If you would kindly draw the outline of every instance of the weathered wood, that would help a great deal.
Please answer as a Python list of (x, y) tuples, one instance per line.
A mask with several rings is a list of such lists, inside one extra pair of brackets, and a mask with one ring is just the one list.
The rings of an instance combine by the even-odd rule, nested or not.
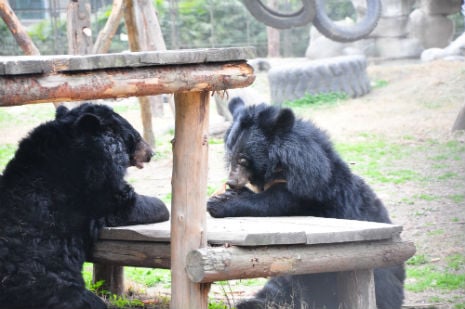
[(131, 68), (126, 68), (110, 70), (86, 71), (40, 75), (16, 76), (0, 76), (0, 106), (18, 105), (34, 103), (117, 98), (149, 95), (184, 91), (206, 91), (219, 90), (231, 88), (244, 87), (252, 83), (254, 79), (251, 67), (243, 61), (235, 64), (213, 63), (215, 64), (175, 66), (158, 66), (151, 68), (147, 67), (135, 69)]
[[(370, 240), (397, 239), (402, 229), (401, 226), (389, 224), (363, 221), (347, 220), (313, 217), (276, 217), (258, 218), (254, 217), (224, 218), (215, 218), (207, 217), (207, 224), (208, 228), (207, 235), (208, 244), (227, 244), (245, 246), (299, 244), (314, 244), (365, 241)], [(168, 222), (120, 227), (108, 227), (101, 230), (100, 239), (114, 240), (170, 242), (170, 227)]]
[(340, 309), (376, 309), (375, 286), (374, 278), (372, 269), (367, 270), (357, 270), (353, 271), (339, 272), (337, 276), (337, 284), (338, 296), (340, 304)]
[(154, 66), (196, 64), (207, 63), (220, 63), (240, 61), (254, 57), (254, 48), (244, 48), (202, 49), (167, 51), (139, 52), (90, 55), (76, 55), (36, 56), (32, 57), (24, 56), (12, 56), (0, 57), (0, 75), (48, 74), (60, 72), (72, 72), (113, 69), (146, 67)]
[(78, 55), (91, 54), (93, 46), (92, 39), (92, 34), (90, 17), (91, 13), (90, 3), (86, 2), (86, 0), (71, 0), (68, 5), (67, 12), (67, 28), (68, 50), (68, 54), (73, 55)]
[(14, 12), (11, 8), (7, 0), (0, 0), (0, 16), (3, 20), (12, 34), (20, 48), (21, 48), (26, 55), (39, 55), (40, 53), (38, 49), (35, 45), (24, 27), (19, 20)]
[(104, 281), (100, 288), (100, 289), (108, 291), (114, 294), (121, 295), (124, 291), (124, 271), (123, 266), (118, 266), (101, 264), (99, 267), (94, 267), (93, 274), (93, 282), (97, 282), (101, 280)]
[(191, 251), (187, 257), (187, 273), (193, 282), (208, 282), (235, 279), (276, 276), (290, 274), (303, 274), (325, 272), (334, 272), (367, 269), (400, 264), (415, 254), (415, 247), (412, 242), (372, 241), (373, 242), (343, 243), (335, 245), (304, 245), (282, 246), (240, 247), (213, 247), (203, 248)]
[(122, 18), (124, 9), (124, 4), (123, 0), (113, 0), (111, 12), (104, 27), (100, 31), (96, 39), (92, 52), (94, 54), (103, 53), (107, 53), (111, 45), (111, 41), (115, 34), (118, 28), (120, 22)]
[[(204, 309), (208, 308), (208, 292), (211, 285), (190, 282), (186, 272), (186, 257), (189, 251), (207, 246), (206, 227), (206, 197), (208, 162), (208, 135), (209, 113), (209, 92), (175, 93), (175, 137), (173, 146), (172, 200), (171, 219), (171, 272), (172, 278), (171, 293), (172, 297), (170, 307), (178, 309), (186, 309), (193, 308)], [(195, 181), (191, 178), (195, 174)]]
[(171, 264), (170, 257), (170, 244), (165, 242), (148, 242), (112, 241), (100, 240), (95, 244), (90, 261), (106, 264), (125, 266), (129, 266), (148, 267), (169, 269)]

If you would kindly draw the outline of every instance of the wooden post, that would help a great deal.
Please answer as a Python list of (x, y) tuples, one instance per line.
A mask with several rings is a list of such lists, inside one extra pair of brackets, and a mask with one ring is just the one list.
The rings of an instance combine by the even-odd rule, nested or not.
[(124, 291), (124, 270), (123, 266), (117, 266), (106, 264), (94, 264), (93, 279), (94, 283), (100, 280), (105, 280), (104, 284), (99, 289), (109, 291), (113, 294), (121, 295)]
[(209, 112), (209, 92), (184, 92), (175, 94), (175, 139), (173, 145), (172, 202), (171, 219), (171, 269), (172, 279), (170, 308), (183, 309), (208, 309), (208, 295), (210, 284), (206, 283), (193, 283), (188, 277), (186, 270), (186, 255), (191, 251), (206, 246), (206, 198), (208, 162), (208, 134)]
[(90, 4), (83, 0), (71, 0), (68, 6), (67, 15), (67, 22), (68, 50), (68, 54), (75, 55), (83, 55), (92, 53), (92, 35), (90, 17), (91, 11)]
[(341, 309), (376, 309), (375, 286), (374, 282), (373, 269), (368, 270), (362, 270), (342, 272), (338, 273), (337, 277), (338, 285), (337, 283), (339, 301)]

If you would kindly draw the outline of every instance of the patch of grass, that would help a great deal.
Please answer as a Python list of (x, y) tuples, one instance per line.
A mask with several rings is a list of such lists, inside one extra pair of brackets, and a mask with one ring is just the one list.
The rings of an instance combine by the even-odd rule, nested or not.
[(38, 124), (54, 118), (55, 114), (55, 107), (49, 103), (43, 104), (36, 104), (24, 106), (19, 106), (4, 108), (0, 108), (0, 128), (13, 127), (11, 126), (35, 123)]
[(282, 104), (286, 107), (295, 108), (314, 107), (330, 105), (339, 102), (339, 101), (348, 99), (348, 95), (344, 93), (334, 92), (328, 92), (330, 93), (309, 94), (305, 94), (302, 98), (291, 101), (287, 101)]
[(128, 309), (126, 308), (137, 308), (144, 307), (144, 303), (141, 301), (137, 299), (130, 298), (126, 296), (112, 294), (107, 298), (107, 302), (113, 307), (120, 308)]
[(219, 138), (210, 138), (209, 140), (209, 144), (211, 145), (222, 144), (224, 143), (223, 139)]
[(438, 175), (438, 180), (446, 180), (456, 178), (458, 176), (457, 173), (451, 172), (447, 172), (443, 174), (439, 176)]
[(0, 145), (0, 171), (3, 171), (6, 165), (13, 157), (17, 147), (16, 145), (8, 144), (2, 144), (4, 145)]
[(407, 290), (414, 292), (422, 292), (429, 289), (433, 289), (448, 290), (450, 291), (465, 288), (465, 274), (456, 274), (449, 272), (438, 271), (437, 269), (431, 266), (421, 266), (417, 267), (407, 267), (407, 277), (414, 280), (407, 281), (405, 286)]
[(411, 169), (399, 168), (394, 162), (402, 159), (405, 155), (409, 155), (409, 149), (405, 149), (401, 145), (390, 143), (378, 136), (374, 136), (370, 134), (361, 134), (362, 141), (348, 144), (342, 143), (336, 143), (335, 148), (345, 161), (353, 163), (351, 167), (356, 173), (363, 177), (369, 178), (373, 182), (400, 184), (410, 181), (421, 181), (423, 178), (419, 173)]
[(447, 268), (454, 271), (458, 271), (465, 268), (465, 256), (460, 254), (455, 254), (451, 255), (446, 258), (447, 264)]
[(454, 202), (455, 203), (463, 203), (465, 200), (465, 195), (461, 194), (458, 194), (454, 195), (450, 195), (446, 197), (448, 198)]
[(436, 196), (425, 194), (419, 194), (421, 195), (417, 195), (414, 197), (425, 201), (434, 201), (438, 199), (438, 197)]
[(406, 264), (409, 265), (423, 265), (428, 263), (428, 259), (427, 259), (426, 255), (422, 254), (416, 254), (408, 260), (407, 260)]
[(382, 80), (382, 79), (380, 80), (376, 80), (371, 83), (372, 88), (374, 89), (386, 87), (389, 83), (387, 80)]
[(165, 285), (170, 285), (171, 281), (171, 274), (169, 270), (163, 269), (142, 268), (138, 267), (124, 267), (125, 275), (129, 279), (137, 283), (142, 284), (147, 287), (152, 287), (160, 283), (167, 284)]

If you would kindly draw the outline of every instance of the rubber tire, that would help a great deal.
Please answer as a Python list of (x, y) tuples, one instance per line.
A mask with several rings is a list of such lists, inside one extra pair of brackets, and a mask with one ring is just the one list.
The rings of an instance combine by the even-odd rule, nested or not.
[(370, 83), (366, 72), (367, 62), (365, 56), (342, 56), (313, 61), (309, 61), (299, 65), (277, 67), (271, 68), (268, 75), (271, 99), (272, 104), (281, 104), (287, 101), (295, 100), (303, 97), (307, 94), (315, 94), (332, 92), (345, 93), (352, 98), (361, 96), (370, 92)]

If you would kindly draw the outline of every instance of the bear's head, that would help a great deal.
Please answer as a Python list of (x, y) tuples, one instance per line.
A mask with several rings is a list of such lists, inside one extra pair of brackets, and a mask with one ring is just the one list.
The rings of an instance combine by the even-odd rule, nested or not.
[(331, 161), (329, 157), (333, 155), (332, 148), (326, 135), (312, 124), (296, 118), (292, 110), (287, 108), (280, 108), (263, 104), (246, 107), (242, 99), (237, 97), (230, 100), (228, 108), (233, 116), (233, 122), (225, 135), (226, 160), (229, 166), (228, 185), (233, 188), (241, 188), (249, 182), (261, 191), (277, 182), (286, 183), (287, 187), (293, 194), (303, 197), (315, 196), (315, 192), (319, 191), (329, 182), (331, 175)]
[(134, 166), (138, 168), (142, 168), (144, 162), (149, 162), (153, 154), (151, 147), (146, 143), (138, 132), (134, 129), (130, 123), (114, 111), (109, 106), (85, 103), (71, 110), (62, 105), (57, 108), (56, 113), (56, 121), (71, 127), (75, 135), (80, 139), (90, 141), (102, 140), (100, 144), (107, 148), (108, 152), (113, 154), (115, 160), (121, 165), (125, 167)]

